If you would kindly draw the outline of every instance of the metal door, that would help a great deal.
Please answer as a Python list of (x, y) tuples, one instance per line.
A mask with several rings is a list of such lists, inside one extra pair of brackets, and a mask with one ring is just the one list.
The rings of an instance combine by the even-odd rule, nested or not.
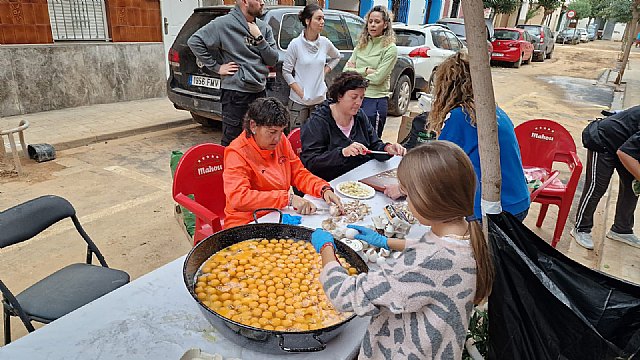
[(169, 67), (167, 59), (168, 50), (169, 50), (182, 26), (190, 16), (195, 8), (201, 6), (200, 0), (162, 0), (160, 3), (163, 20), (163, 28), (164, 60), (167, 77), (169, 73)]

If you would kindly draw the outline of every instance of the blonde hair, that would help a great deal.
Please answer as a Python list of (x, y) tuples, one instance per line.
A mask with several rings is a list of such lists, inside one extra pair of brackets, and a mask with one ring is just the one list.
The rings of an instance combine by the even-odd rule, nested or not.
[[(424, 144), (409, 151), (399, 164), (397, 175), (401, 186), (406, 193), (414, 209), (424, 218), (435, 221), (449, 221), (463, 218), (473, 214), (476, 182), (476, 175), (471, 161), (460, 147), (448, 141), (439, 141), (435, 140)], [(489, 296), (494, 278), (494, 270), (488, 246), (480, 225), (478, 221), (469, 221), (470, 240), (477, 268), (476, 279), (476, 291), (474, 299), (474, 303), (478, 304)]]
[(434, 78), (435, 86), (433, 95), (434, 99), (428, 119), (427, 130), (435, 131), (438, 135), (441, 131), (447, 114), (453, 109), (459, 106), (470, 116), (472, 126), (476, 124), (475, 107), (472, 82), (467, 55), (463, 52), (459, 52), (447, 59), (439, 65), (435, 72)]
[(384, 30), (381, 36), (382, 40), (382, 45), (385, 47), (391, 44), (395, 44), (395, 35), (394, 31), (392, 27), (393, 16), (391, 12), (384, 6), (380, 5), (376, 5), (366, 14), (365, 19), (365, 26), (360, 34), (357, 47), (360, 49), (364, 49), (372, 38), (369, 34), (368, 29), (368, 24), (370, 16), (373, 12), (378, 12), (382, 13), (383, 20), (387, 26)]

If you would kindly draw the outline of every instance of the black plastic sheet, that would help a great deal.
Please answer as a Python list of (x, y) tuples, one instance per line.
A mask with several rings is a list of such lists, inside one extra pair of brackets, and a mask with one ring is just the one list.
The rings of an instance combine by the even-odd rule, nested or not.
[(496, 276), (489, 302), (489, 359), (640, 359), (640, 287), (588, 268), (568, 258), (541, 239), (510, 214), (489, 215), (490, 246), (492, 250)]

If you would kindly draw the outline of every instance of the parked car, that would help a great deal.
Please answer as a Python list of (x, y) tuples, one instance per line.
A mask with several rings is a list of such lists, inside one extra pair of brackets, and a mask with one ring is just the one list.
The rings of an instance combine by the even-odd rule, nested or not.
[[(217, 17), (227, 14), (234, 6), (213, 6), (195, 9), (180, 31), (168, 54), (170, 70), (167, 86), (168, 97), (177, 109), (190, 111), (194, 120), (206, 126), (212, 126), (221, 119), (220, 86), (219, 75), (203, 67), (193, 54), (187, 44), (189, 37), (201, 27)], [(302, 7), (290, 6), (266, 6), (261, 19), (271, 25), (280, 55), (278, 65), (271, 67), (266, 86), (267, 95), (276, 97), (287, 104), (290, 92), (289, 87), (282, 75), (282, 62), (289, 43), (301, 33), (303, 27), (297, 16)], [(337, 66), (327, 76), (326, 80), (329, 85), (336, 76), (340, 74), (351, 54), (365, 23), (362, 18), (343, 11), (324, 9), (325, 17), (325, 25), (322, 35), (327, 37), (340, 51), (343, 57)], [(390, 87), (389, 114), (397, 116), (406, 113), (415, 82), (415, 73), (412, 60), (406, 56), (399, 56), (391, 75)], [(198, 86), (192, 83), (193, 76), (211, 80), (209, 81), (199, 81)]]
[(556, 43), (561, 43), (563, 44), (567, 43), (574, 44), (574, 45), (580, 42), (580, 36), (579, 32), (575, 29), (568, 28), (563, 30), (556, 36)]
[[(462, 41), (462, 42), (466, 47), (466, 32), (463, 18), (442, 18), (436, 21), (437, 24), (442, 24), (446, 26), (455, 33), (458, 38)], [(487, 38), (487, 45), (489, 57), (492, 52), (492, 46), (491, 42), (493, 39), (494, 33), (494, 29), (492, 21), (488, 19), (485, 19), (485, 26)]]
[(554, 49), (554, 34), (548, 26), (538, 25), (521, 24), (516, 26), (516, 27), (527, 31), (534, 41), (533, 43), (534, 49), (534, 61), (543, 61), (552, 57)]
[(589, 36), (587, 31), (586, 28), (578, 28), (577, 30), (580, 35), (580, 42), (588, 42), (589, 40), (588, 36)]
[(447, 58), (466, 47), (451, 30), (442, 25), (437, 24), (415, 25), (407, 25), (402, 23), (392, 25), (396, 35), (396, 43), (399, 54), (408, 56), (413, 60), (416, 76), (416, 83), (415, 90), (430, 93), (433, 86), (435, 68)]
[(517, 28), (496, 28), (494, 33), (493, 50), (491, 58), (491, 61), (497, 61), (510, 63), (514, 68), (519, 68), (522, 63), (528, 64), (532, 60), (534, 52), (533, 39), (526, 30)]
[(596, 39), (597, 35), (597, 31), (595, 27), (596, 26), (590, 25), (587, 30), (588, 34), (588, 39), (589, 41), (593, 41)]

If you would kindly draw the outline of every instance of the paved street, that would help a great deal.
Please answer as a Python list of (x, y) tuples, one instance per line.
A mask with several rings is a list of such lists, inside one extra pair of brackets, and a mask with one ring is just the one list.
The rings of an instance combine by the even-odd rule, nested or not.
[[(11, 159), (0, 160), (0, 210), (45, 194), (57, 194), (69, 199), (76, 208), (81, 222), (103, 252), (110, 266), (125, 270), (136, 278), (186, 253), (191, 247), (173, 216), (169, 162), (171, 150), (185, 150), (193, 145), (204, 142), (220, 142), (219, 129), (206, 129), (191, 123), (187, 112), (175, 110), (166, 98), (101, 105), (4, 118), (0, 118), (0, 129), (15, 127), (22, 118), (32, 123), (26, 134), (27, 143), (52, 143), (58, 150), (56, 160), (39, 164), (29, 160), (21, 159), (28, 176), (21, 179), (11, 173)], [(613, 66), (616, 54), (614, 45), (596, 42), (575, 46), (557, 46), (553, 59), (515, 69), (500, 67), (492, 68), (496, 100), (517, 124), (532, 118), (550, 118), (561, 123), (571, 131), (579, 148), (579, 157), (585, 159), (580, 140), (581, 129), (617, 96), (606, 84), (606, 77), (595, 87), (604, 71)], [(20, 290), (35, 280), (72, 261), (82, 261), (86, 249), (68, 223), (39, 236), (34, 240), (8, 250), (0, 250), (3, 260), (0, 266), (4, 281), (14, 290)], [(613, 203), (608, 210), (604, 200), (598, 212), (595, 229), (596, 251), (588, 251), (578, 247), (568, 234), (573, 221), (573, 212), (557, 249), (586, 265), (640, 284), (640, 250), (611, 241), (603, 241), (605, 231), (612, 223)], [(542, 229), (536, 229), (534, 225), (539, 206), (534, 204), (525, 223), (548, 242), (553, 232), (556, 210), (552, 206)], [(384, 139), (395, 142), (400, 118), (391, 118), (385, 130)], [(635, 50), (632, 67), (627, 74), (637, 74), (640, 69), (640, 52)], [(637, 104), (639, 86), (635, 88), (625, 106)], [(15, 325), (14, 338), (24, 333), (23, 325)], [(617, 185), (613, 184), (611, 199), (615, 200)], [(582, 181), (575, 196), (581, 194)], [(414, 101), (411, 108), (418, 109)]]

